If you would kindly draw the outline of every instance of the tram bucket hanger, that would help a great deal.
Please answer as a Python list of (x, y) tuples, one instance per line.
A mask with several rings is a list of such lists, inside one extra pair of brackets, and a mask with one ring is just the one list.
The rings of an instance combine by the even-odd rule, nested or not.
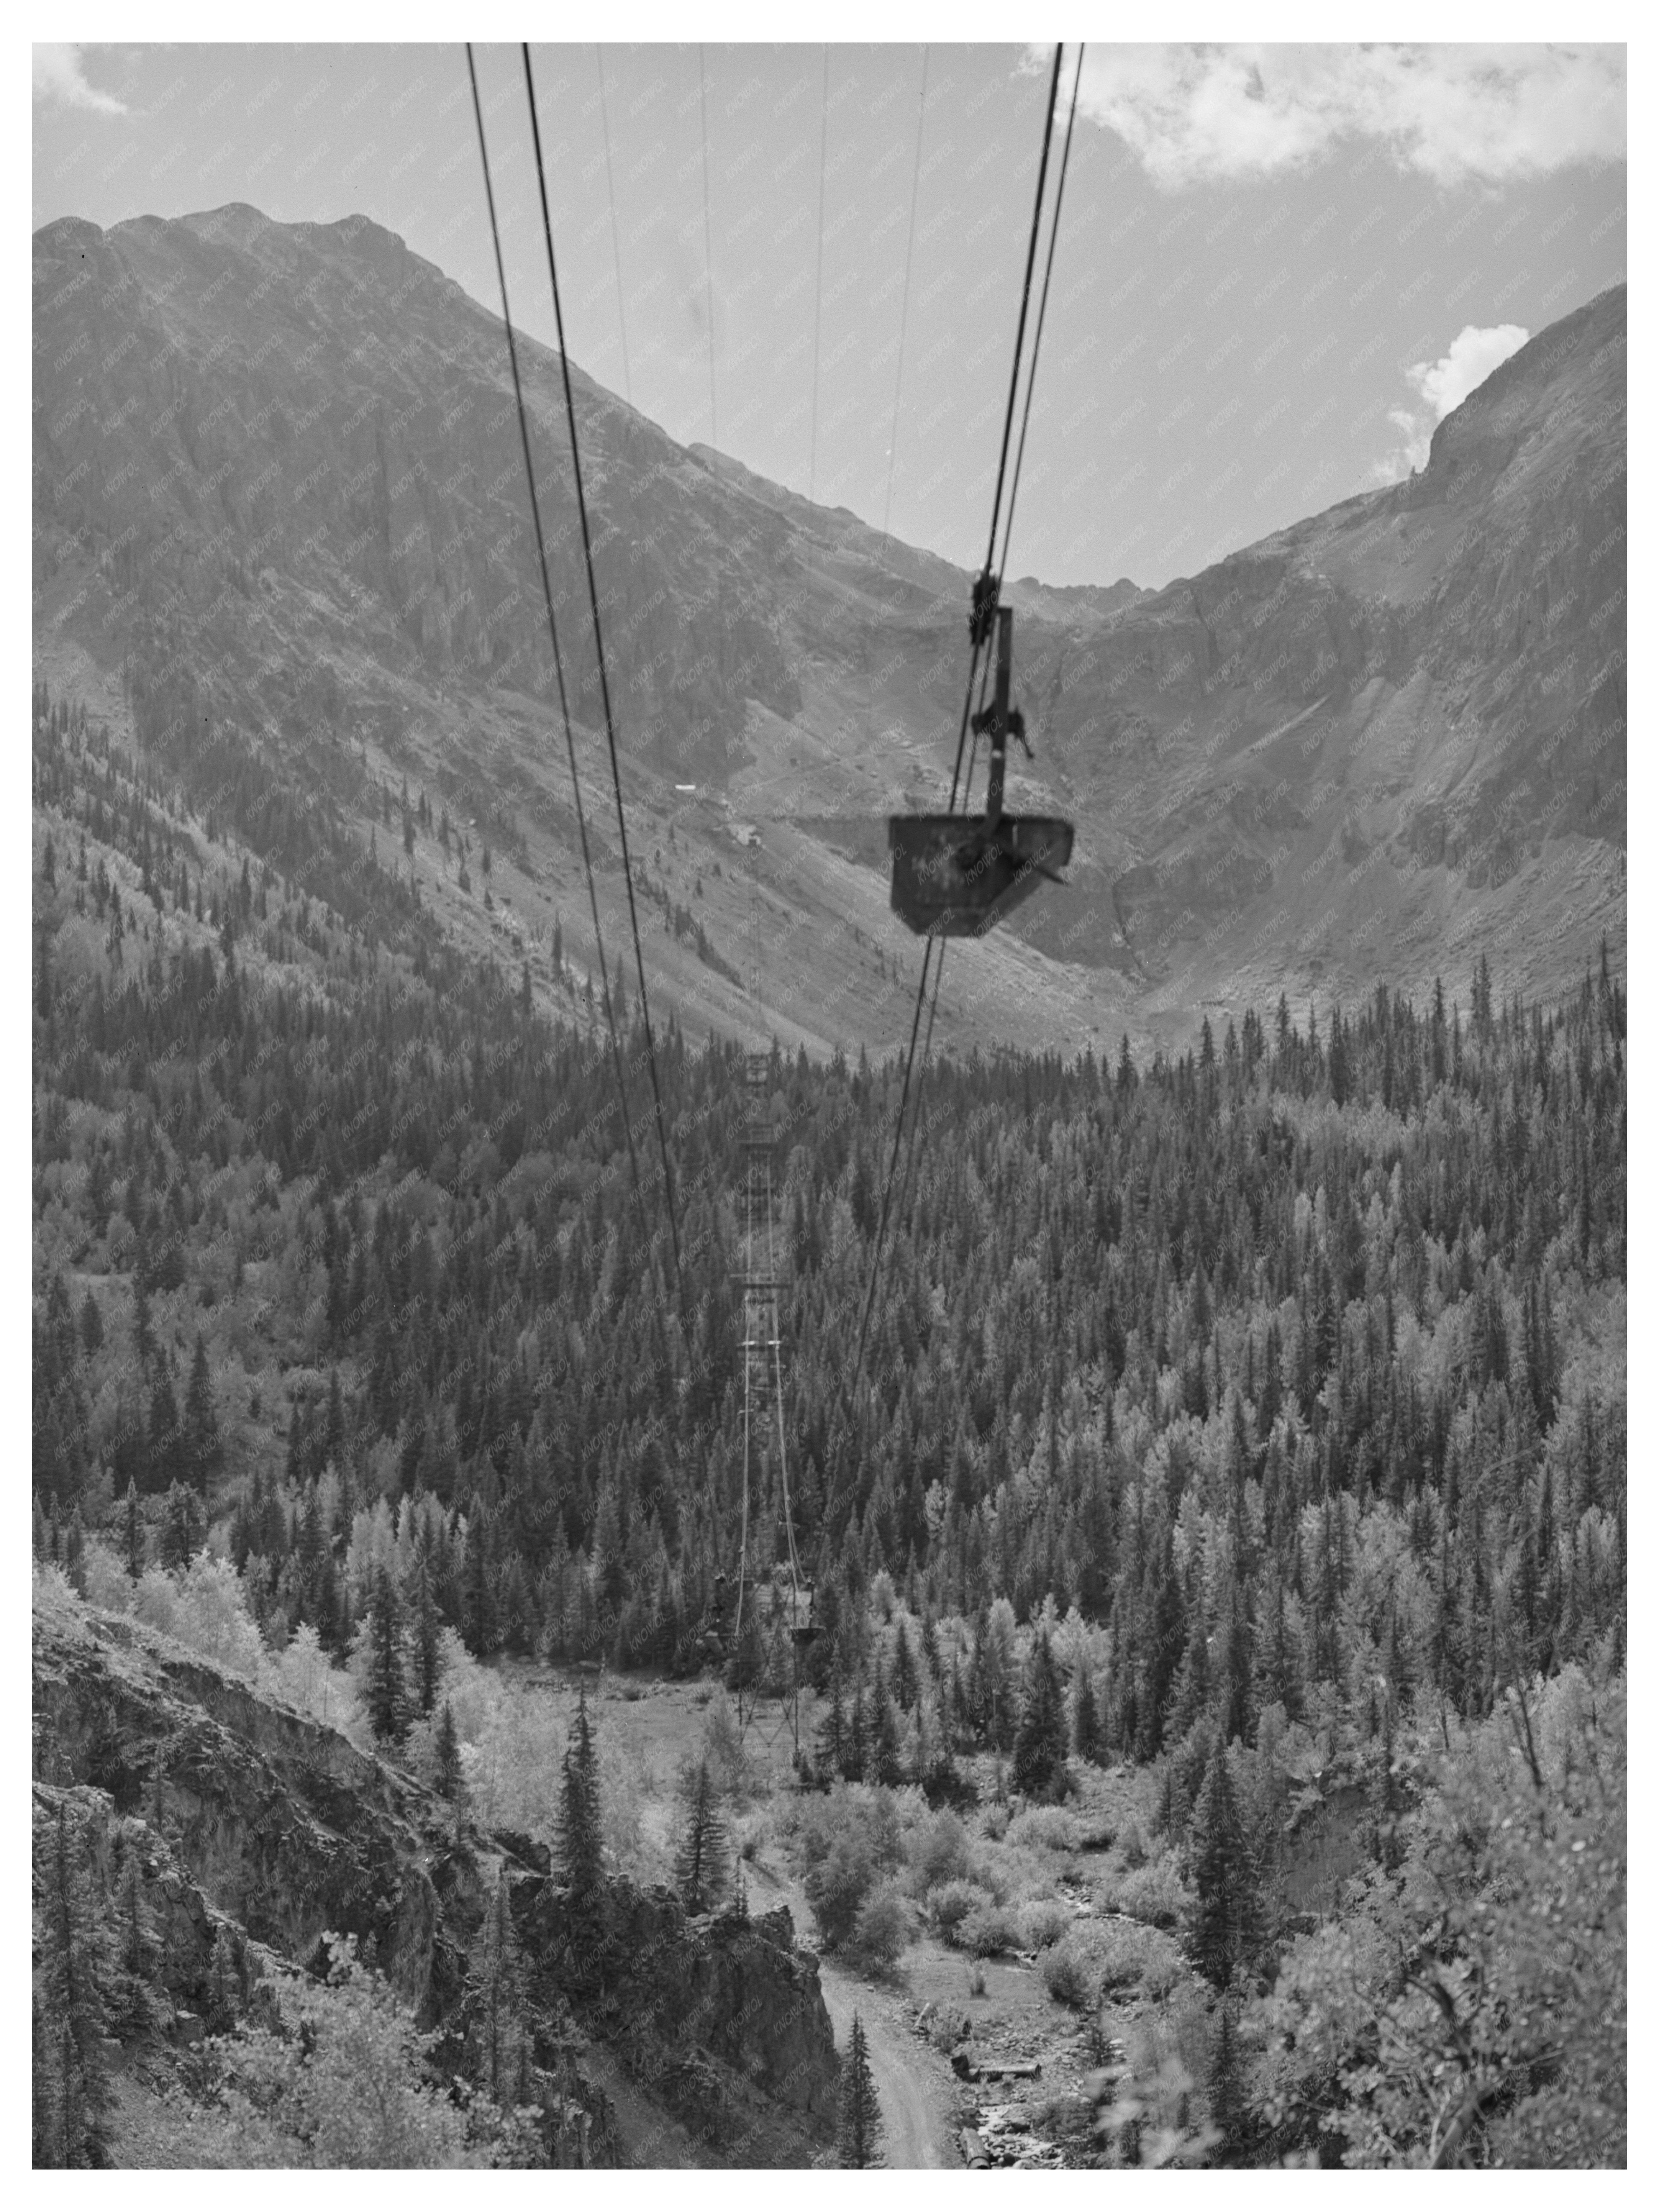
[(887, 820), (892, 866), (891, 907), (915, 933), (949, 936), (979, 936), (1036, 890), (1042, 880), (1064, 886), (1057, 870), (1069, 863), (1073, 842), (1073, 825), (1057, 817), (1009, 816), (1003, 811), (1006, 738), (1012, 731), (1030, 757), (1021, 712), (1010, 707), (1012, 609), (994, 604), (994, 585), (983, 577), (976, 586), (969, 632), (983, 637), (994, 617), (996, 623), (997, 662), (994, 703), (972, 719), (975, 733), (990, 735), (990, 757), (986, 811), (981, 820), (959, 814), (894, 815)]

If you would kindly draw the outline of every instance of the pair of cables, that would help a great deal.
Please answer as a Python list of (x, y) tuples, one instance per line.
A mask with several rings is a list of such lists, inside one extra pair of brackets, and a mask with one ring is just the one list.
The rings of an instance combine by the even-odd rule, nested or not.
[[(615, 728), (580, 462), (579, 437), (563, 326), (530, 47), (526, 41), (520, 49), (532, 131), (587, 585), (657, 1131), (661, 1153), (677, 1290), (684, 1318), (685, 1302), (676, 1202), (630, 864)], [(635, 1194), (649, 1237), (619, 1039), (603, 944), (600, 918), (561, 653), (516, 340), (512, 318), (473, 47), (467, 42), (466, 55), (542, 586), (571, 775), (605, 1016), (622, 1106)]]
[[(1047, 259), (1025, 386), (1024, 405), (1012, 479), (1007, 467), (1021, 376), (1025, 331), (1040, 236), (1064, 47), (1057, 44), (1045, 111), (1044, 129), (985, 564), (975, 583), (970, 621), (970, 659), (948, 810), (954, 813), (963, 781), (963, 761), (976, 679), (981, 681), (981, 706), (992, 665), (988, 648), (1001, 574), (1005, 573), (1030, 416), (1073, 131), (1084, 49), (1079, 45), (1070, 112), (1051, 216)], [(855, 1400), (877, 1295), (924, 1005), (927, 1003), (930, 969), (933, 989), (927, 1034), (929, 1050), (944, 963), (945, 940), (930, 935), (927, 940), (876, 1239), (853, 1373), (852, 1395)], [(904, 1205), (908, 1200), (921, 1124), (919, 1082), (916, 1109), (904, 1177)], [(1005, 483), (1009, 489), (1000, 570), (994, 568)]]

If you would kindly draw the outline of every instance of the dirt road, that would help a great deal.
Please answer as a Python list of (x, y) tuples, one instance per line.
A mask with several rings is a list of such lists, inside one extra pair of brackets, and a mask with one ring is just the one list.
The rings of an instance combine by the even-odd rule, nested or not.
[[(950, 2076), (938, 2054), (910, 2033), (900, 2014), (898, 1999), (837, 1966), (833, 1959), (819, 1957), (820, 1984), (840, 2052), (845, 2054), (855, 2009), (861, 2019), (884, 2125), (881, 2162), (889, 2169), (939, 2168), (959, 2166), (950, 2108)], [(794, 1916), (798, 1934), (810, 1940), (813, 1920), (799, 1888), (773, 1866), (758, 1862), (754, 1869)], [(764, 1910), (759, 1893), (751, 1897), (751, 1909)]]

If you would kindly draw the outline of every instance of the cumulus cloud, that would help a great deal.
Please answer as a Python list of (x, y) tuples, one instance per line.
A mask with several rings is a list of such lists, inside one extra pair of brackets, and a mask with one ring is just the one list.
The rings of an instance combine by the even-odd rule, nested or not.
[[(1400, 167), (1446, 185), (1541, 175), (1575, 163), (1624, 157), (1626, 138), (1625, 48), (1609, 46), (1293, 45), (1117, 46), (1099, 43), (1086, 49), (1079, 106), (1127, 142), (1160, 187), (1267, 176), (1304, 167), (1346, 140), (1380, 143)], [(1027, 65), (1047, 67), (1047, 52), (1033, 50)]]
[(1389, 410), (1389, 421), (1403, 433), (1401, 447), (1371, 465), (1370, 480), (1379, 485), (1398, 481), (1427, 464), (1434, 428), (1528, 340), (1529, 333), (1522, 326), (1509, 324), (1485, 328), (1467, 325), (1437, 362), (1413, 363), (1405, 373), (1419, 404)]
[(107, 114), (122, 114), (128, 112), (124, 102), (94, 88), (87, 80), (82, 58), (82, 50), (77, 44), (35, 44), (33, 48), (33, 99)]

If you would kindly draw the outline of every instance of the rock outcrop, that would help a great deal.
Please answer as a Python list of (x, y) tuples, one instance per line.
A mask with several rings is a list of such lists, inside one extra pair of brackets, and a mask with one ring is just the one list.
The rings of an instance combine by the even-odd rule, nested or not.
[[(658, 2141), (683, 2137), (726, 2163), (807, 2164), (821, 2146), (836, 2079), (834, 2038), (811, 1955), (797, 1950), (789, 1915), (689, 1918), (674, 1893), (613, 1880), (591, 1905), (578, 1909), (551, 1870), (544, 1845), (471, 1827), (432, 1792), (321, 1726), (125, 1619), (91, 1612), (82, 1624), (35, 1621), (33, 1766), (37, 1796), (50, 1809), (67, 1793), (87, 1816), (95, 1869), (112, 1894), (117, 1867), (136, 1857), (161, 1956), (159, 1984), (172, 2040), (190, 2042), (223, 2005), (213, 1990), (215, 1942), (225, 1927), (245, 2000), (274, 1960), (322, 1967), (327, 1936), (350, 1936), (465, 2070), (470, 1974), (498, 1878), (505, 1877), (526, 1966), (537, 2060), (549, 2087), (550, 2154), (569, 2152), (564, 2121), (573, 2099), (585, 2117), (574, 2136), (583, 2163), (629, 2164)], [(619, 2067), (633, 2091), (624, 2122), (600, 2083)]]

